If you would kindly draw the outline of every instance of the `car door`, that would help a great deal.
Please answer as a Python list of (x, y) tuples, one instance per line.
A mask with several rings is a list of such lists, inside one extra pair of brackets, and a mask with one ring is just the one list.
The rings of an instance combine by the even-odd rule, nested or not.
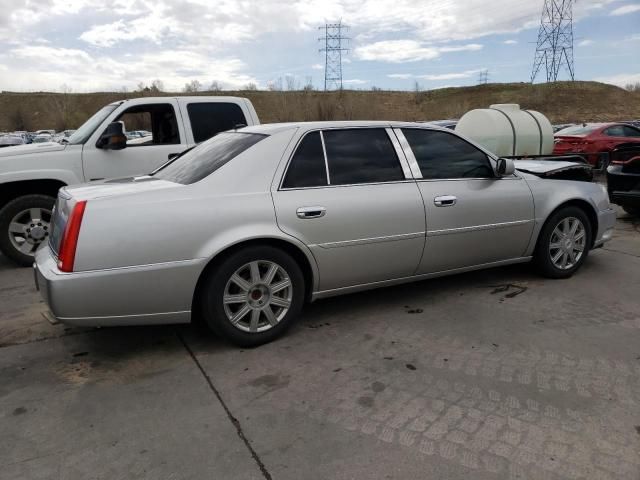
[(273, 194), (279, 228), (302, 241), (310, 248), (318, 264), (320, 281), (319, 290), (324, 291), (410, 276), (416, 271), (424, 245), (425, 235), (424, 206), (416, 183), (412, 178), (405, 158), (391, 130), (383, 128), (349, 128), (310, 131), (300, 139), (281, 182)]
[(119, 121), (124, 123), (125, 132), (131, 132), (139, 130), (146, 131), (152, 134), (144, 137), (132, 136), (128, 139), (126, 148), (119, 150), (109, 150), (96, 147), (96, 142), (105, 129), (98, 129), (84, 145), (82, 158), (85, 180), (89, 181), (107, 178), (132, 176), (149, 173), (169, 160), (170, 156), (181, 152), (189, 147), (182, 120), (175, 100), (168, 98), (157, 102), (140, 105), (134, 105), (122, 111), (114, 113), (106, 123)]
[(497, 262), (522, 257), (529, 243), (534, 225), (534, 207), (532, 194), (525, 180), (517, 175), (506, 177), (496, 177), (491, 162), (483, 151), (451, 132), (412, 128), (395, 129), (402, 146), (407, 150), (407, 157), (414, 170), (414, 176), (422, 176), (417, 182), (425, 203), (427, 232), (424, 253), (418, 270), (418, 274), (431, 273)]

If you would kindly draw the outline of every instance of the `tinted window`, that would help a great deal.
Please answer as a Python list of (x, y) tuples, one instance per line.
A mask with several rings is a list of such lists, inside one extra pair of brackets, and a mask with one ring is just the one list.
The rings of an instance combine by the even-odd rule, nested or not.
[(123, 122), (124, 126), (125, 132), (138, 131), (145, 131), (150, 134), (144, 137), (132, 135), (128, 136), (127, 147), (158, 145), (181, 144), (175, 112), (173, 106), (169, 104), (151, 104), (131, 107), (118, 116), (115, 121)]
[(337, 185), (382, 182), (404, 180), (404, 175), (393, 146), (384, 129), (346, 129), (323, 131), (331, 185)]
[(236, 128), (240, 125), (248, 125), (242, 110), (237, 104), (229, 103), (190, 103), (187, 108), (195, 142), (199, 143), (208, 139), (220, 132)]
[(424, 179), (470, 178), (486, 178), (495, 176), (485, 153), (455, 135), (444, 132), (415, 129), (401, 129), (410, 145), (421, 171)]
[(319, 132), (313, 132), (306, 135), (299, 145), (291, 161), (283, 184), (283, 188), (298, 188), (320, 186), (327, 186), (327, 179), (325, 161)]
[(231, 132), (225, 132), (214, 137), (164, 165), (152, 174), (158, 178), (182, 184), (189, 184), (194, 183), (206, 177), (238, 155), (266, 137), (266, 135), (249, 133)]
[(637, 129), (629, 126), (625, 126), (624, 128), (624, 132), (626, 137), (640, 137), (640, 130)]
[(600, 128), (600, 125), (582, 125), (569, 127), (562, 129), (557, 132), (557, 135), (587, 135)]
[(625, 135), (625, 127), (621, 125), (616, 125), (618, 126), (614, 126), (607, 128), (604, 132), (606, 136), (620, 137), (624, 137)]

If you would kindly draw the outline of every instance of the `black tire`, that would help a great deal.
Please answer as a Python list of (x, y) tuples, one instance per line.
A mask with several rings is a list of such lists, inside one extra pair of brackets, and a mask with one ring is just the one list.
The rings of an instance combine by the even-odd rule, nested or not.
[(629, 215), (633, 216), (638, 217), (640, 218), (640, 208), (627, 206), (622, 206), (623, 210)]
[[(587, 258), (591, 244), (592, 238), (592, 226), (588, 217), (581, 208), (573, 206), (568, 206), (560, 209), (552, 214), (545, 223), (539, 235), (534, 258), (534, 263), (538, 271), (544, 276), (549, 278), (558, 279), (571, 277), (581, 266)], [(553, 262), (551, 256), (549, 248), (553, 232), (557, 225), (564, 219), (570, 217), (577, 218), (584, 225), (585, 233), (585, 242), (583, 252), (581, 256), (571, 268), (565, 269), (558, 268)]]
[[(268, 246), (251, 246), (235, 252), (210, 269), (203, 283), (201, 294), (201, 306), (203, 318), (209, 327), (218, 335), (240, 347), (253, 347), (267, 343), (279, 337), (291, 326), (304, 304), (305, 292), (304, 276), (300, 267), (295, 260), (282, 250)], [(266, 262), (273, 262), (282, 268), (288, 276), (291, 286), (289, 309), (279, 321), (268, 329), (260, 332), (250, 332), (244, 331), (232, 324), (225, 310), (223, 299), (227, 285), (234, 273), (248, 264), (255, 261)], [(266, 317), (260, 317), (264, 322)]]
[(6, 204), (0, 211), (0, 250), (6, 256), (19, 265), (24, 266), (30, 266), (34, 263), (34, 258), (33, 254), (28, 255), (17, 249), (11, 241), (9, 229), (10, 224), (13, 218), (21, 212), (33, 208), (38, 208), (46, 210), (50, 212), (55, 204), (55, 198), (47, 195), (35, 194), (29, 194), (14, 199)]

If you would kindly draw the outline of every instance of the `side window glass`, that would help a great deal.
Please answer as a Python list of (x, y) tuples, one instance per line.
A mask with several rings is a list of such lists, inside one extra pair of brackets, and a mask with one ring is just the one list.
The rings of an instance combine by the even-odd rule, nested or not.
[(404, 174), (392, 143), (384, 129), (378, 128), (368, 129), (355, 129), (327, 130), (323, 132), (331, 185), (339, 185), (399, 181), (405, 179)]
[(241, 125), (246, 125), (247, 121), (239, 105), (232, 103), (214, 102), (216, 103), (192, 103), (187, 105), (187, 109), (195, 142), (200, 143), (210, 138), (220, 132), (236, 128)]
[(624, 128), (624, 132), (626, 137), (640, 137), (640, 130), (637, 129), (629, 126), (626, 126), (622, 128)]
[(311, 132), (303, 138), (293, 156), (288, 168), (283, 184), (283, 188), (299, 188), (323, 186), (327, 186), (327, 177), (323, 149), (319, 132)]
[(480, 178), (493, 178), (494, 174), (486, 154), (474, 146), (454, 134), (444, 132), (418, 129), (401, 129), (412, 150), (421, 171), (423, 178), (429, 179)]
[(614, 126), (609, 128), (605, 131), (606, 136), (618, 137), (622, 137), (625, 136), (624, 126)]
[(152, 104), (132, 107), (124, 111), (115, 121), (120, 121), (124, 123), (125, 132), (127, 136), (127, 146), (139, 146), (181, 144), (179, 133), (174, 107), (169, 104)]

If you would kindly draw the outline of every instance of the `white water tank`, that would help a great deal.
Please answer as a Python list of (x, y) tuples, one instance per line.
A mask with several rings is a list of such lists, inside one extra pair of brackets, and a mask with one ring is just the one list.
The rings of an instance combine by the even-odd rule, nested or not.
[(544, 115), (536, 111), (528, 110), (521, 110), (519, 104), (495, 104), (486, 109), (475, 109), (465, 113), (456, 125), (455, 131), (483, 146), (498, 156), (512, 156), (547, 155), (553, 153), (554, 139), (552, 125)]

